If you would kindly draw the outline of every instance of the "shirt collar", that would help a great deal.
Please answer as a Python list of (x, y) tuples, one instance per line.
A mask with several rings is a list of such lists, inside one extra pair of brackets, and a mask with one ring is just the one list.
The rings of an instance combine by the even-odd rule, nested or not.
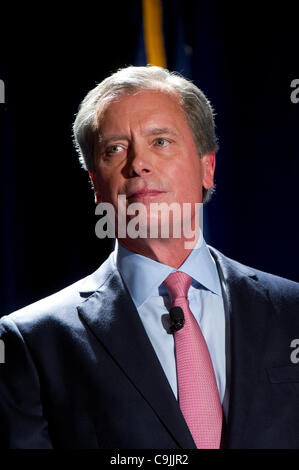
[(141, 306), (151, 295), (159, 295), (159, 287), (170, 273), (177, 271), (183, 272), (189, 275), (198, 283), (205, 288), (218, 295), (221, 295), (221, 287), (216, 265), (203, 238), (201, 238), (186, 260), (177, 270), (172, 267), (161, 263), (139, 254), (137, 254), (125, 248), (116, 241), (114, 253), (114, 261), (137, 308)]

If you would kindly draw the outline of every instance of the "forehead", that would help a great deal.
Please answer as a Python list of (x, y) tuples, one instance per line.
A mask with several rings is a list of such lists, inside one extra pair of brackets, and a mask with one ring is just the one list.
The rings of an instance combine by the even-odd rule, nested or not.
[(153, 124), (158, 121), (174, 125), (181, 126), (183, 121), (185, 121), (185, 115), (179, 101), (179, 96), (174, 92), (158, 90), (143, 90), (135, 93), (125, 94), (115, 97), (107, 99), (98, 106), (97, 113), (97, 122), (98, 126), (102, 131), (108, 127), (114, 127), (118, 125), (133, 124), (138, 124), (142, 126), (148, 123)]

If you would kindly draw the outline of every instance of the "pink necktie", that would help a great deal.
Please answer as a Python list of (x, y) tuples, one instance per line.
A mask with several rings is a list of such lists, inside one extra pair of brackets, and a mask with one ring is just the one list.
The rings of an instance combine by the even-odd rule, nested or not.
[(185, 323), (182, 329), (174, 332), (178, 386), (178, 398), (180, 407), (193, 438), (197, 448), (208, 449), (215, 449), (220, 447), (222, 424), (222, 409), (213, 367), (207, 345), (200, 328), (189, 307), (187, 296), (192, 280), (190, 276), (182, 272), (176, 272), (169, 275), (163, 283), (167, 288), (171, 297), (172, 305), (181, 307), (185, 317)]

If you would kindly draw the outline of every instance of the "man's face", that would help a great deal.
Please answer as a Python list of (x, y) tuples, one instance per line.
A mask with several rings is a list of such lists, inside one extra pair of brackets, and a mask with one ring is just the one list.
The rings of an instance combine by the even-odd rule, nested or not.
[(191, 133), (176, 95), (165, 92), (153, 90), (140, 92), (134, 95), (126, 95), (113, 99), (98, 109), (99, 126), (101, 138), (95, 147), (95, 171), (93, 178), (97, 203), (104, 202), (112, 203), (117, 213), (119, 195), (125, 195), (127, 207), (130, 203), (141, 202), (147, 207), (152, 203), (189, 203), (193, 204), (202, 202), (202, 188), (212, 188), (215, 162), (215, 154), (209, 154), (199, 158)]

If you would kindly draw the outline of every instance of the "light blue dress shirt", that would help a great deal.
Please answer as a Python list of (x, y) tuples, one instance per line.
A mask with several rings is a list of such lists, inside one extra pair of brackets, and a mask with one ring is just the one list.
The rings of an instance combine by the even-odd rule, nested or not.
[(167, 289), (162, 284), (169, 274), (176, 271), (181, 271), (189, 275), (193, 278), (188, 294), (189, 306), (197, 321), (205, 338), (210, 354), (214, 369), (221, 402), (223, 402), (226, 383), (225, 340), (225, 317), (221, 286), (216, 265), (204, 240), (202, 238), (178, 270), (141, 255), (131, 252), (116, 242), (114, 253), (114, 261), (131, 296), (149, 338), (171, 387), (177, 399), (177, 382), (174, 338), (167, 328), (167, 323), (169, 319), (168, 311), (170, 307), (170, 301)]

